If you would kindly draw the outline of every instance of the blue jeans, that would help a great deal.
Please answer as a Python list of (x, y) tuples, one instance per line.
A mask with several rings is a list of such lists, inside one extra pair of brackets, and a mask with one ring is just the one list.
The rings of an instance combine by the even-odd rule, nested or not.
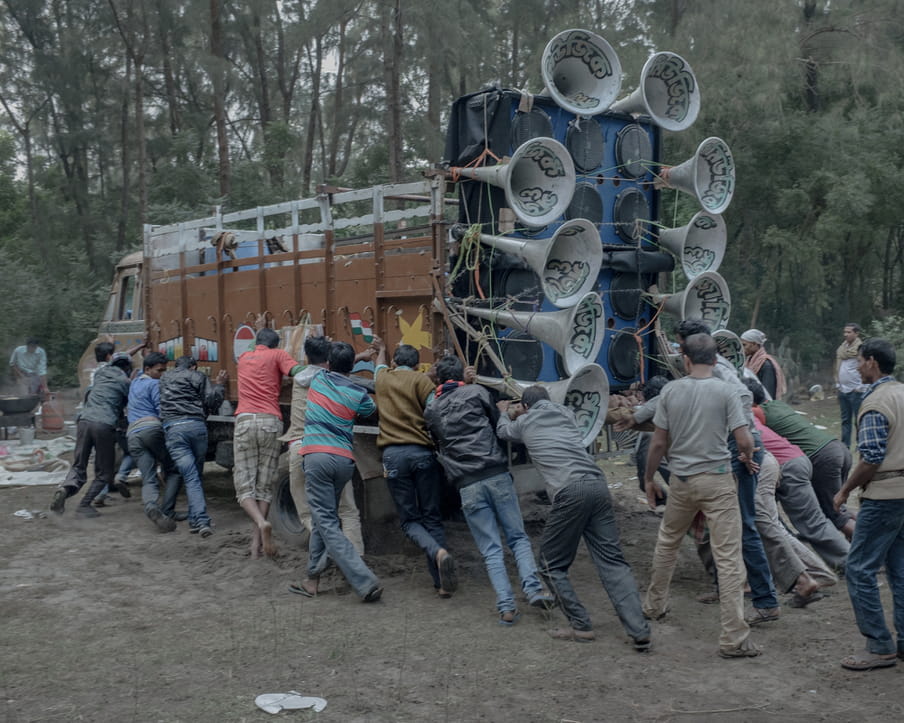
[(854, 391), (846, 393), (839, 391), (838, 398), (840, 407), (841, 425), (841, 440), (846, 447), (850, 448), (851, 437), (853, 424), (857, 417), (864, 393), (860, 391)]
[(309, 578), (316, 579), (325, 570), (327, 558), (331, 559), (339, 568), (357, 594), (362, 598), (379, 585), (379, 581), (375, 574), (370, 570), (341, 529), (338, 513), (338, 501), (345, 486), (353, 477), (355, 466), (354, 461), (348, 458), (326, 453), (313, 453), (304, 456), (305, 491), (311, 512), (313, 527), (309, 542), (309, 558), (307, 574)]
[[(771, 609), (779, 606), (765, 550), (756, 525), (756, 493), (757, 477), (749, 472), (747, 468), (738, 458), (738, 450), (733, 435), (729, 440), (729, 447), (732, 457), (732, 470), (738, 482), (738, 496), (742, 522), (742, 548), (748, 583), (751, 589), (753, 606), (760, 609)], [(759, 433), (753, 435), (755, 448), (754, 461), (759, 465), (763, 458), (763, 446)]]
[(195, 419), (186, 419), (172, 422), (165, 426), (165, 438), (166, 448), (177, 470), (182, 476), (188, 501), (188, 519), (191, 527), (209, 526), (211, 522), (206, 509), (206, 501), (202, 484), (203, 467), (207, 450), (208, 434), (205, 422)]
[(445, 547), (446, 541), (440, 508), (440, 489), (441, 479), (439, 469), (434, 453), (429, 448), (419, 445), (390, 445), (383, 449), (382, 458), (387, 477), (387, 484), (398, 514), (401, 527), (405, 534), (425, 552), (428, 568), (436, 588), (441, 586), (436, 557), (439, 550)]
[(504, 473), (471, 484), (460, 489), (463, 514), (485, 563), (486, 569), (497, 598), (497, 609), (500, 613), (516, 609), (514, 598), (506, 569), (500, 535), (500, 527), (515, 558), (523, 592), (529, 597), (543, 591), (537, 572), (537, 567), (530, 542), (525, 532), (513, 480), (510, 474)]
[[(172, 515), (176, 497), (181, 485), (181, 478), (172, 460), (166, 450), (164, 430), (161, 425), (156, 424), (141, 428), (128, 435), (130, 458), (135, 460), (142, 477), (142, 501), (146, 513), (154, 509), (161, 509), (168, 517)], [(158, 503), (159, 494), (158, 463), (166, 481), (166, 486), (162, 502)]]
[[(847, 561), (846, 575), (849, 594), (859, 630), (866, 639), (869, 652), (880, 655), (904, 653), (904, 499), (884, 500), (861, 499), (861, 504)], [(884, 563), (893, 599), (894, 623), (897, 634), (897, 647), (886, 624), (877, 583), (877, 573)]]

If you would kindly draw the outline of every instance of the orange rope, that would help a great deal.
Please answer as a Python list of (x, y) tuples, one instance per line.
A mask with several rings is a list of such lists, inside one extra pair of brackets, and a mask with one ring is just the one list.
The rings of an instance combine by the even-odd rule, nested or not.
[(485, 147), (481, 154), (464, 166), (450, 168), (453, 183), (460, 181), (460, 171), (464, 168), (476, 167), (484, 165), (483, 162), (488, 157), (490, 157), (497, 161), (497, 163), (501, 163), (502, 159), (495, 154), (487, 147)]

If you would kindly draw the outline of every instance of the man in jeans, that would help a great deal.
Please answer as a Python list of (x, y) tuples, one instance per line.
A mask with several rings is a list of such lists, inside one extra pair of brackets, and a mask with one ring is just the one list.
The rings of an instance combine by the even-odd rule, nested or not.
[[(103, 341), (95, 347), (96, 360), (104, 364), (97, 371), (77, 421), (77, 436), (73, 464), (62, 485), (56, 490), (50, 507), (55, 513), (63, 514), (66, 499), (76, 494), (87, 483), (87, 468), (93, 449), (95, 479), (81, 500), (76, 513), (86, 517), (97, 517), (101, 515), (90, 505), (104, 488), (114, 483), (115, 465), (116, 426), (127, 403), (129, 391), (128, 376), (132, 368), (129, 356), (124, 353), (113, 355), (113, 345)], [(128, 489), (123, 482), (118, 488), (124, 497), (131, 496)]]
[(500, 527), (515, 558), (523, 591), (530, 605), (549, 609), (554, 603), (554, 597), (544, 589), (539, 577), (530, 541), (526, 534), (513, 480), (508, 471), (508, 459), (495, 434), (499, 413), (486, 387), (464, 383), (464, 369), (460, 360), (453, 356), (446, 356), (436, 364), (437, 379), (443, 381), (437, 389), (435, 399), (427, 407), (424, 415), (428, 429), (436, 442), (438, 458), (448, 478), (459, 489), (463, 513), (476, 543), (483, 557), (490, 580), (496, 594), (496, 603), (500, 625), (512, 626), (520, 617), (506, 570), (500, 536)]
[(860, 405), (865, 388), (858, 369), (858, 354), (862, 341), (859, 336), (861, 330), (860, 326), (854, 323), (847, 323), (843, 329), (843, 341), (836, 351), (836, 360), (834, 378), (840, 407), (841, 425), (841, 441), (849, 449), (851, 440), (853, 422), (857, 419)]
[(318, 371), (311, 381), (308, 394), (303, 443), (300, 453), (304, 458), (305, 490), (314, 525), (310, 539), (307, 578), (300, 583), (290, 585), (290, 591), (312, 598), (318, 593), (319, 578), (330, 559), (335, 563), (363, 602), (377, 602), (384, 591), (378, 578), (368, 567), (340, 527), (337, 506), (343, 490), (351, 480), (356, 468), (352, 452), (354, 422), (357, 416), (368, 417), (377, 410), (366, 390), (348, 378), (355, 362), (355, 350), (346, 342), (332, 342), (329, 354), (329, 370)]
[(718, 570), (721, 620), (719, 654), (724, 658), (754, 657), (761, 651), (749, 641), (749, 626), (744, 617), (743, 589), (745, 576), (742, 552), (742, 524), (736, 484), (731, 471), (732, 455), (726, 442), (728, 432), (736, 439), (742, 462), (752, 465), (753, 441), (738, 395), (730, 386), (713, 376), (713, 367), (716, 362), (716, 343), (708, 334), (700, 333), (686, 336), (682, 345), (684, 365), (688, 375), (670, 383), (663, 389), (654, 419), (655, 429), (646, 468), (645, 491), (650, 508), (655, 508), (658, 488), (652, 476), (667, 451), (672, 481), (654, 552), (650, 583), (644, 603), (644, 614), (657, 621), (668, 613), (669, 588), (682, 539), (699, 510), (704, 513), (709, 527), (712, 553)]
[(165, 436), (166, 448), (183, 479), (189, 506), (188, 512), (190, 531), (206, 538), (213, 534), (202, 484), (203, 466), (206, 458), (208, 436), (206, 424), (207, 416), (217, 411), (222, 403), (225, 393), (224, 384), (228, 376), (225, 368), (218, 373), (215, 383), (211, 383), (207, 376), (197, 370), (197, 361), (190, 356), (183, 356), (176, 360), (174, 369), (163, 374), (160, 381), (160, 414)]
[(278, 348), (279, 336), (273, 329), (263, 328), (257, 332), (255, 349), (245, 352), (239, 357), (237, 365), (238, 399), (234, 436), (235, 464), (233, 474), (237, 500), (253, 523), (251, 538), (251, 557), (256, 560), (262, 553), (271, 558), (276, 552), (272, 540), (272, 527), (267, 517), (272, 499), (273, 482), (276, 475), (281, 444), (278, 436), (283, 428), (279, 397), (283, 376), (298, 373), (303, 368), (284, 350)]
[(552, 638), (588, 642), (595, 639), (589, 615), (579, 599), (568, 577), (580, 540), (584, 539), (594, 565), (624, 628), (639, 652), (650, 648), (650, 628), (644, 617), (636, 581), (621, 549), (610, 495), (604, 474), (586, 451), (574, 444), (581, 436), (572, 411), (550, 401), (547, 390), (539, 385), (526, 389), (519, 404), (497, 403), (501, 413), (496, 429), (501, 439), (524, 444), (544, 480), (552, 506), (544, 529), (540, 552), (540, 571), (570, 623), (569, 628), (557, 628), (549, 631)]
[[(171, 514), (181, 482), (180, 476), (166, 449), (163, 427), (160, 418), (160, 399), (159, 380), (166, 370), (167, 362), (165, 355), (154, 351), (143, 358), (143, 374), (134, 380), (130, 386), (128, 402), (128, 423), (127, 436), (129, 453), (136, 462), (142, 477), (142, 497), (145, 513), (161, 532), (170, 532), (176, 528), (176, 521), (166, 513)], [(158, 464), (167, 483), (163, 503), (158, 505), (159, 491)]]
[[(295, 376), (292, 391), (289, 428), (279, 440), (288, 443), (290, 491), (299, 520), (307, 533), (311, 535), (313, 528), (310, 506), (307, 501), (303, 468), (303, 458), (300, 453), (304, 440), (304, 422), (306, 413), (308, 389), (314, 374), (329, 367), (328, 360), (331, 342), (325, 336), (310, 336), (304, 340), (304, 350), (307, 366)], [(344, 487), (338, 503), (338, 514), (343, 534), (348, 538), (359, 555), (364, 555), (364, 548), (360, 514), (355, 501), (353, 485), (349, 484)]]
[[(860, 671), (895, 665), (898, 657), (904, 659), (904, 386), (892, 377), (896, 362), (894, 345), (883, 339), (869, 339), (859, 347), (858, 368), (863, 381), (869, 385), (861, 403), (858, 421), (858, 446), (860, 460), (834, 499), (834, 505), (840, 509), (853, 489), (862, 488), (859, 513), (846, 567), (847, 587), (859, 630), (866, 639), (866, 650), (848, 656), (841, 661), (842, 668)], [(884, 564), (892, 596), (897, 642), (893, 639), (886, 623), (877, 583), (877, 574)]]
[(449, 598), (458, 586), (454, 560), (445, 548), (446, 539), (440, 510), (441, 474), (434, 454), (432, 441), (425, 427), (424, 410), (434, 393), (434, 385), (428, 376), (415, 370), (419, 362), (419, 353), (413, 346), (402, 344), (394, 351), (391, 369), (386, 364), (386, 347), (382, 340), (374, 339), (378, 354), (375, 376), (376, 401), (380, 412), (377, 446), (381, 451), (388, 487), (393, 498), (401, 526), (406, 535), (425, 552), (434, 587), (441, 598)]

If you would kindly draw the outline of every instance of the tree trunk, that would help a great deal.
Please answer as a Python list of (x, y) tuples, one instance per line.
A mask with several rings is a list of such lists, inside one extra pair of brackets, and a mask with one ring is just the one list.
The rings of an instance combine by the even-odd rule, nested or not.
[(302, 189), (303, 195), (307, 196), (310, 192), (312, 175), (314, 151), (320, 100), (320, 87), (322, 64), (322, 38), (319, 34), (314, 40), (314, 58), (309, 57), (309, 64), (311, 68), (311, 102), (309, 111), (305, 143), (303, 167)]
[(121, 150), (121, 166), (122, 182), (119, 218), (117, 224), (116, 250), (120, 253), (125, 244), (125, 240), (129, 205), (130, 181), (130, 156), (129, 151), (130, 147), (129, 136), (129, 103), (131, 72), (132, 72), (131, 55), (127, 53), (123, 92), (121, 107), (120, 128)]
[(402, 25), (401, 0), (387, 0), (381, 15), (382, 35), (384, 39), (384, 81), (386, 97), (386, 111), (388, 162), (389, 181), (395, 183), (401, 181), (403, 173), (402, 142), (402, 103), (400, 85), (400, 71), (402, 55)]
[(209, 0), (210, 16), (210, 51), (214, 59), (211, 73), (214, 93), (214, 117), (216, 129), (218, 152), (218, 170), (219, 192), (220, 196), (224, 197), (229, 195), (231, 190), (231, 175), (230, 158), (227, 131), (227, 124), (225, 104), (225, 66), (226, 62), (224, 54), (222, 19), (223, 8), (220, 0)]
[(169, 35), (169, 29), (164, 19), (164, 0), (157, 0), (158, 22), (158, 30), (160, 38), (160, 48), (162, 56), (162, 64), (165, 92), (167, 100), (170, 131), (173, 136), (177, 135), (180, 129), (179, 106), (176, 93), (176, 85), (172, 65), (172, 47)]

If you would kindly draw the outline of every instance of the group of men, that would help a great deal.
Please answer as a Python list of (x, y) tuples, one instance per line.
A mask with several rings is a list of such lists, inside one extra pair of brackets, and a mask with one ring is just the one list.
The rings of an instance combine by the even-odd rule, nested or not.
[[(364, 603), (380, 600), (384, 586), (363, 559), (363, 541), (351, 481), (354, 471), (354, 422), (380, 411), (377, 444), (403, 532), (424, 551), (430, 580), (439, 598), (452, 597), (458, 586), (456, 562), (447, 545), (439, 503), (443, 476), (460, 494), (462, 512), (487, 569), (500, 625), (512, 626), (521, 618), (503, 558), (503, 539), (513, 554), (526, 603), (549, 610), (558, 603), (569, 624), (549, 631), (553, 638), (583, 642), (595, 639), (591, 620), (567, 576), (582, 538), (624, 629), (638, 652), (650, 648), (650, 624), (668, 614), (670, 583), (682, 539), (690, 529), (705, 524), (707, 554), (701, 557), (714, 574), (721, 613), (720, 655), (727, 658), (754, 657), (761, 652), (749, 639), (750, 627), (780, 619), (777, 593), (794, 593), (792, 606), (808, 605), (844, 571), (859, 628), (867, 640), (867, 651), (846, 657), (841, 665), (857, 671), (889, 666), (904, 655), (904, 642), (895, 643), (884, 621), (875, 575), (884, 564), (895, 597), (895, 627), (904, 634), (904, 387), (892, 378), (895, 349), (883, 339), (857, 343), (856, 372), (867, 387), (857, 415), (860, 461), (848, 477), (852, 459), (846, 445), (815, 428), (720, 357), (708, 327), (687, 319), (677, 329), (686, 377), (648, 387), (648, 402), (634, 414), (652, 417), (653, 428), (642, 481), (651, 508), (666, 502), (644, 600), (621, 550), (610, 496), (603, 472), (583, 448), (573, 412), (551, 400), (542, 384), (526, 388), (518, 402), (497, 402), (456, 356), (444, 357), (425, 375), (416, 348), (400, 344), (389, 362), (382, 340), (358, 355), (349, 344), (314, 336), (304, 342), (305, 366), (278, 347), (279, 335), (269, 328), (258, 331), (255, 348), (238, 359), (234, 482), (238, 501), (252, 522), (251, 557), (275, 554), (268, 516), (281, 442), (289, 442), (291, 489), (300, 518), (310, 534), (307, 574), (289, 590), (305, 597), (317, 597), (322, 574), (335, 565)], [(98, 368), (78, 420), (75, 463), (50, 506), (62, 514), (66, 500), (85, 485), (88, 457), (95, 452), (95, 479), (78, 506), (79, 515), (97, 516), (91, 502), (107, 485), (119, 486), (112, 469), (118, 419), (127, 408), (126, 443), (141, 472), (146, 516), (163, 532), (176, 528), (175, 500), (182, 485), (186, 488), (189, 528), (203, 537), (213, 534), (200, 481), (207, 444), (205, 418), (223, 402), (225, 371), (212, 384), (190, 357), (181, 357), (170, 371), (162, 354), (145, 355), (142, 374), (130, 383), (131, 359), (104, 342), (95, 348)], [(503, 444), (522, 443), (545, 482), (551, 506), (536, 560), (527, 536)], [(358, 360), (376, 357), (373, 396), (350, 373)], [(293, 378), (291, 419), (285, 434), (279, 400), (283, 377)], [(810, 550), (782, 527), (775, 502), (780, 502)], [(844, 508), (849, 493), (863, 487), (858, 521)], [(839, 350), (839, 374), (846, 383), (852, 378), (848, 351)], [(744, 582), (750, 587), (753, 608), (744, 612)], [(655, 480), (657, 469), (669, 474), (667, 489)]]
[[(97, 517), (101, 514), (91, 503), (107, 489), (116, 489), (124, 497), (131, 497), (131, 491), (124, 480), (115, 476), (116, 445), (120, 443), (135, 460), (142, 477), (142, 499), (146, 515), (162, 532), (174, 531), (178, 521), (188, 520), (190, 531), (205, 538), (213, 534), (212, 522), (207, 512), (202, 478), (207, 449), (207, 417), (218, 410), (225, 394), (226, 371), (219, 372), (214, 382), (197, 370), (197, 362), (187, 355), (176, 359), (173, 369), (167, 370), (167, 358), (159, 352), (145, 354), (142, 364), (142, 373), (133, 379), (131, 354), (144, 345), (139, 345), (126, 352), (114, 353), (113, 343), (101, 342), (95, 346), (96, 369), (76, 421), (76, 445), (73, 464), (65, 480), (55, 491), (50, 507), (56, 513), (63, 514), (67, 500), (86, 486), (89, 460), (94, 452), (94, 480), (79, 502), (75, 513), (83, 517)], [(188, 512), (175, 512), (177, 494), (183, 486), (188, 503)], [(125, 412), (127, 425), (123, 433), (121, 423)], [(160, 495), (160, 477), (166, 482)]]

